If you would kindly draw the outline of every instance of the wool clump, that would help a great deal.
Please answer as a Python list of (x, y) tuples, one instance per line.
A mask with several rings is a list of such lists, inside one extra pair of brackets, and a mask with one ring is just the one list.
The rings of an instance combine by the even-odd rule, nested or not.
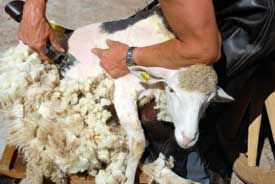
[(19, 43), (18, 47), (12, 48), (3, 55), (0, 60), (0, 115), (7, 118), (1, 118), (1, 128), (8, 127), (10, 134), (8, 137), (10, 143), (15, 144), (23, 151), (27, 164), (27, 183), (38, 183), (42, 181), (43, 176), (51, 178), (56, 183), (66, 183), (66, 174), (79, 173), (84, 172), (96, 177), (97, 183), (101, 183), (104, 178), (111, 183), (122, 183), (125, 179), (125, 163), (116, 163), (123, 155), (127, 155), (127, 138), (125, 133), (117, 120), (113, 118), (114, 114), (108, 108), (113, 105), (110, 96), (113, 86), (113, 81), (103, 74), (95, 78), (89, 78), (88, 80), (78, 81), (67, 78), (59, 79), (59, 73), (55, 65), (40, 60), (36, 52), (32, 52), (24, 43)]

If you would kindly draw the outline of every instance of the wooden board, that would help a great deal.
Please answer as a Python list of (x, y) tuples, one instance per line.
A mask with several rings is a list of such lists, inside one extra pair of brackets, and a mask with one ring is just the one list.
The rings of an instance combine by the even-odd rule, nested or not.
[(3, 175), (13, 178), (19, 179), (24, 178), (25, 178), (25, 171), (26, 165), (22, 155), (17, 152), (16, 146), (12, 145), (7, 145), (5, 149), (2, 157), (0, 161), (0, 174)]
[[(26, 177), (26, 163), (23, 158), (22, 154), (18, 153), (18, 151), (14, 145), (7, 145), (5, 149), (2, 157), (0, 161), (0, 175), (2, 175), (17, 179), (21, 179)], [(95, 178), (90, 176), (70, 175), (68, 176), (71, 184), (95, 184)], [(138, 183), (143, 184), (149, 183), (149, 177), (143, 173), (139, 171), (137, 174), (138, 174)]]
[[(71, 175), (69, 176), (70, 184), (95, 184), (95, 180), (94, 177), (87, 176)], [(148, 184), (149, 182), (149, 177), (143, 173), (139, 172), (138, 173), (138, 183), (141, 184)]]
[(257, 167), (252, 167), (248, 166), (248, 161), (247, 157), (243, 154), (240, 154), (239, 158), (235, 160), (233, 167), (234, 172), (247, 183), (260, 184), (275, 184), (275, 169), (272, 170), (264, 169)]

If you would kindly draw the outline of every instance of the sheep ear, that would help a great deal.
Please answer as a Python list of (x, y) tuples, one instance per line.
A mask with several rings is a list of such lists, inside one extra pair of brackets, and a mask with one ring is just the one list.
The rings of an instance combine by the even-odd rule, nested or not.
[(167, 83), (164, 79), (154, 78), (152, 77), (148, 80), (141, 80), (141, 83), (143, 83), (151, 85), (158, 83), (163, 83), (167, 84)]
[(235, 99), (226, 93), (223, 89), (218, 86), (217, 87), (216, 95), (212, 98), (212, 100), (210, 101), (215, 102), (230, 102), (235, 100)]
[(142, 83), (149, 84), (151, 85), (154, 84), (161, 82), (167, 83), (164, 79), (157, 76), (156, 76), (151, 72), (147, 68), (139, 66), (135, 66), (130, 68), (131, 73), (140, 79)]

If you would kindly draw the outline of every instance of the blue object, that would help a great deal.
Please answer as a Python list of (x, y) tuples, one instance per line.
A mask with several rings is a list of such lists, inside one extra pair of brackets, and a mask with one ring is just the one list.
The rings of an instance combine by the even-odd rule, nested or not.
[(209, 176), (206, 171), (202, 162), (200, 156), (196, 151), (189, 153), (186, 165), (186, 171), (187, 173), (186, 178), (194, 181), (199, 182), (202, 184), (210, 184), (210, 180)]

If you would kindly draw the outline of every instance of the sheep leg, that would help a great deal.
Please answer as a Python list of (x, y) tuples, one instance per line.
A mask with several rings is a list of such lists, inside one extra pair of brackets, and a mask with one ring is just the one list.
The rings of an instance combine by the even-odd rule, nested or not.
[(136, 171), (141, 157), (144, 151), (145, 147), (145, 138), (141, 123), (138, 117), (137, 106), (137, 94), (134, 88), (129, 88), (129, 86), (125, 87), (125, 80), (121, 86), (116, 84), (114, 94), (114, 105), (119, 119), (122, 126), (127, 134), (128, 138), (128, 142), (129, 154), (127, 159), (126, 172), (125, 174), (127, 178), (126, 184), (134, 184)]
[(158, 178), (156, 177), (154, 178), (157, 183), (162, 184), (199, 184), (199, 183), (189, 180), (183, 178), (174, 173), (170, 168), (166, 167), (165, 167), (161, 170), (160, 175), (160, 177)]
[(44, 177), (42, 173), (36, 171), (38, 170), (30, 163), (27, 163), (26, 173), (27, 173), (26, 179), (26, 183), (29, 184), (42, 184), (43, 182), (43, 177)]
[(114, 177), (118, 177), (118, 178), (125, 173), (122, 172), (124, 171), (123, 168), (125, 164), (125, 161), (127, 157), (127, 153), (123, 153), (123, 152), (119, 154), (117, 161), (111, 163), (110, 165), (111, 171), (112, 169), (112, 174)]
[[(131, 106), (137, 108), (135, 103), (130, 106), (122, 103), (118, 105), (125, 108), (123, 113), (118, 111), (117, 112), (121, 125), (124, 127), (128, 137), (128, 142), (129, 154), (127, 160), (126, 170), (127, 184), (134, 184), (135, 176), (137, 167), (139, 163), (139, 161), (144, 151), (145, 147), (145, 138), (144, 133), (139, 120), (138, 117), (137, 111), (133, 111), (135, 110), (133, 109), (130, 111)], [(115, 104), (116, 110), (118, 110), (118, 106), (116, 105)], [(128, 112), (126, 112), (126, 108)]]
[(165, 160), (162, 158), (160, 157), (152, 163), (148, 164), (145, 164), (141, 166), (141, 170), (148, 176), (152, 177), (153, 180), (160, 184), (199, 184), (196, 182), (194, 182), (190, 180), (185, 179), (179, 176), (173, 172), (170, 168), (165, 165)]
[(136, 173), (138, 165), (144, 151), (145, 145), (145, 138), (143, 134), (144, 133), (133, 133), (133, 134), (129, 136), (129, 143), (128, 141), (129, 149), (129, 153), (127, 161), (126, 171), (125, 174), (127, 178), (127, 180), (126, 184), (134, 184), (135, 178)]

